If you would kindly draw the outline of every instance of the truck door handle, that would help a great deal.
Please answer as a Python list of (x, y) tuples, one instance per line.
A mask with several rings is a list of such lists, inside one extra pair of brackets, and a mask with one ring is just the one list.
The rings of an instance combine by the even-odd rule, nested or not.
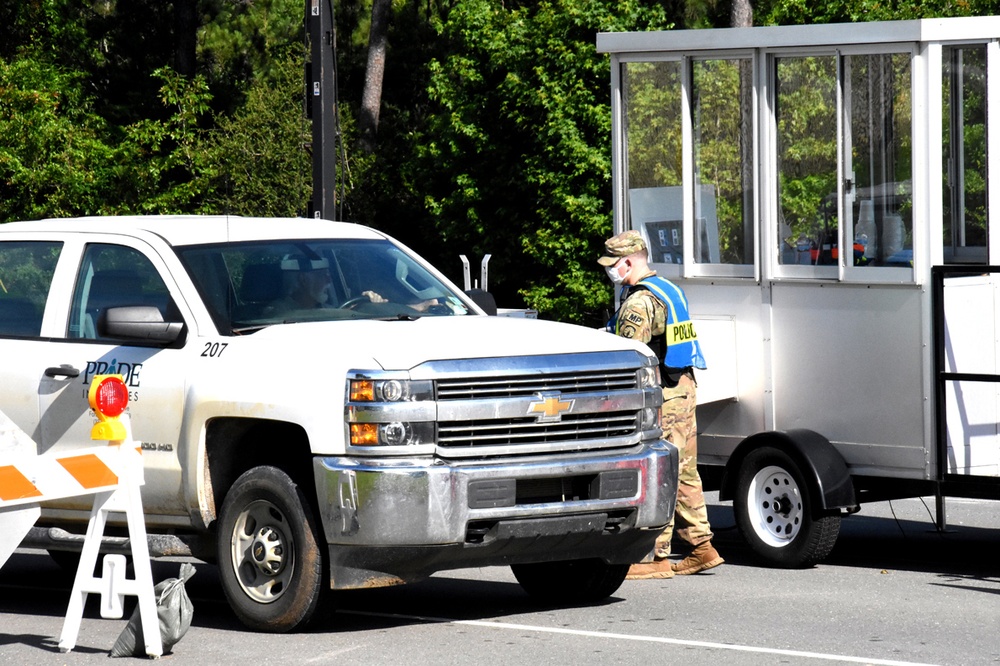
[(45, 376), (50, 377), (54, 377), (61, 376), (69, 378), (75, 378), (79, 376), (80, 371), (71, 365), (67, 364), (63, 364), (57, 367), (48, 367), (44, 372)]

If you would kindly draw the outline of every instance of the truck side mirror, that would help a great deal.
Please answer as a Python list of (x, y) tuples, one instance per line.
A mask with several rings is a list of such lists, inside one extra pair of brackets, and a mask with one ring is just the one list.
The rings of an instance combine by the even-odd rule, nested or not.
[(182, 321), (165, 321), (159, 309), (153, 306), (129, 306), (109, 308), (99, 322), (98, 327), (103, 336), (170, 344), (176, 342), (183, 332), (184, 326)]
[(475, 288), (465, 290), (466, 295), (472, 300), (489, 315), (493, 316), (497, 316), (497, 306), (493, 295), (483, 289)]

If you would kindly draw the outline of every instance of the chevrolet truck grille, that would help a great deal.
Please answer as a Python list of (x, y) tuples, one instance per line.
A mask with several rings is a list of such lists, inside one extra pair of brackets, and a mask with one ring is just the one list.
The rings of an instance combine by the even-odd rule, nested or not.
[(440, 423), (438, 433), (438, 443), (440, 447), (453, 448), (483, 446), (507, 446), (528, 443), (548, 443), (625, 437), (637, 432), (637, 417), (634, 411), (574, 415), (569, 416), (556, 423), (540, 423), (534, 418), (482, 420)]
[[(634, 350), (605, 353), (573, 353), (501, 358), (479, 358), (429, 361), (407, 371), (412, 380), (433, 383), (433, 401), (416, 402), (412, 407), (413, 420), (434, 418), (434, 453), (444, 459), (467, 460), (502, 457), (518, 457), (629, 448), (658, 435), (659, 425), (655, 415), (661, 403), (660, 389), (643, 381), (650, 373), (640, 370), (650, 360)], [(354, 415), (359, 421), (386, 422), (394, 419), (383, 405), (380, 411)], [(399, 414), (408, 409), (401, 404)], [(420, 410), (433, 409), (431, 414)]]
[(437, 399), (441, 401), (530, 396), (542, 392), (558, 392), (565, 394), (600, 391), (634, 390), (636, 386), (635, 370), (580, 372), (508, 377), (509, 376), (468, 379), (446, 379), (437, 381)]

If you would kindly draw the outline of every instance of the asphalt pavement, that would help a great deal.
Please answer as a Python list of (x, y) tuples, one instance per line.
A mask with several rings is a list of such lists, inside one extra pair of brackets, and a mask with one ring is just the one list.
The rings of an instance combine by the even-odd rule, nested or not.
[[(178, 666), (220, 664), (365, 664), (474, 664), (478, 666), (521, 664), (628, 664), (679, 663), (685, 666), (767, 664), (1000, 664), (1000, 502), (948, 500), (949, 529), (941, 534), (934, 529), (933, 500), (908, 500), (864, 506), (863, 513), (844, 519), (840, 538), (828, 561), (807, 570), (779, 570), (759, 566), (736, 533), (731, 508), (710, 498), (710, 515), (725, 565), (706, 573), (667, 580), (628, 581), (604, 604), (565, 608), (540, 606), (523, 593), (506, 567), (442, 572), (419, 584), (334, 594), (335, 608), (307, 631), (283, 636), (245, 631), (224, 602), (215, 568), (202, 562), (187, 588), (195, 608), (194, 625), (163, 663)], [(57, 648), (72, 578), (41, 551), (18, 551), (0, 572), (0, 664), (34, 665), (103, 663), (127, 619), (101, 619), (96, 598), (89, 601), (75, 649), (63, 654)], [(177, 576), (178, 561), (155, 561), (154, 580)]]

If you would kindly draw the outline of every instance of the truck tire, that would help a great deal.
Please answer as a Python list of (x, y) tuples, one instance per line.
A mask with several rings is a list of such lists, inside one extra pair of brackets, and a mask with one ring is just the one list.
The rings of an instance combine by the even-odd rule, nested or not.
[(610, 564), (598, 559), (564, 561), (522, 564), (511, 565), (512, 571), (519, 584), (531, 597), (548, 602), (574, 604), (600, 601), (610, 596), (620, 587), (628, 572), (629, 565)]
[(319, 532), (310, 504), (300, 488), (286, 473), (274, 467), (261, 466), (250, 469), (238, 478), (226, 496), (219, 519), (217, 553), (221, 581), (228, 602), (239, 619), (250, 629), (268, 632), (286, 632), (305, 627), (316, 612), (323, 590), (324, 559), (317, 538)]
[(763, 447), (749, 453), (740, 467), (734, 504), (734, 510), (739, 531), (756, 555), (770, 565), (787, 568), (809, 567), (824, 559), (831, 551), (839, 534), (840, 515), (817, 515), (811, 488), (805, 481), (799, 466), (788, 454), (776, 448)]

